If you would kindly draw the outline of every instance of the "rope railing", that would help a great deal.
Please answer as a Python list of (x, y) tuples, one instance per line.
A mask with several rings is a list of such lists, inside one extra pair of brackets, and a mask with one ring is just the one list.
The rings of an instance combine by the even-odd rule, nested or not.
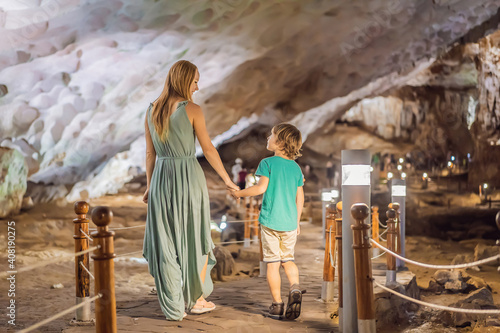
[(88, 299), (81, 303), (77, 305), (71, 307), (61, 312), (38, 323), (20, 331), (18, 332), (21, 333), (27, 333), (32, 331), (46, 324), (55, 320), (84, 306), (89, 303), (93, 302), (97, 299), (102, 297), (102, 294), (99, 293), (98, 295)]
[(124, 256), (138, 253), (142, 253), (143, 251), (144, 250), (140, 250), (136, 251), (127, 253), (121, 254), (116, 255), (115, 257), (120, 257)]
[[(136, 226), (124, 227), (108, 228), (108, 230), (118, 230), (131, 229), (136, 228), (145, 227), (146, 224), (144, 222), (144, 224)], [(89, 230), (94, 231), (98, 230), (95, 228), (89, 228)]]
[(372, 260), (376, 259), (380, 257), (386, 253), (386, 251), (385, 251), (380, 254), (376, 256), (371, 258)]
[(424, 306), (437, 309), (454, 312), (473, 314), (489, 314), (496, 315), (500, 314), (500, 309), (486, 309), (482, 310), (478, 309), (467, 309), (451, 307), (434, 304), (415, 299), (402, 294), (395, 291), (380, 284), (374, 280), (374, 284), (384, 290), (404, 299), (418, 304)]
[(381, 236), (385, 234), (385, 232), (386, 234), (388, 229), (385, 230), (385, 231), (378, 235), (380, 236), (377, 237), (380, 237), (378, 238), (384, 242), (387, 242), (387, 239), (385, 239), (382, 237)]
[(93, 240), (81, 227), (80, 230), (88, 240), (93, 242)]
[(60, 257), (45, 261), (34, 265), (23, 267), (19, 269), (16, 271), (9, 271), (0, 273), (0, 278), (6, 277), (10, 274), (15, 273), (19, 273), (28, 271), (51, 264), (60, 262), (64, 262), (75, 257), (94, 251), (100, 248), (99, 244), (98, 246), (92, 247), (84, 251), (77, 252), (73, 254), (66, 254)]
[(251, 222), (255, 222), (259, 220), (257, 219), (252, 219), (248, 220), (234, 220), (226, 221), (222, 220), (218, 221), (212, 220), (212, 222), (219, 222), (223, 223), (221, 222), (228, 223), (238, 223)]
[(95, 277), (93, 275), (87, 268), (82, 261), (81, 263), (80, 261), (80, 266), (87, 272), (92, 279), (93, 280), (95, 280)]
[(423, 267), (435, 269), (457, 269), (473, 267), (500, 259), (500, 254), (492, 257), (473, 262), (469, 263), (453, 265), (434, 265), (422, 263), (406, 258), (398, 254), (391, 251), (385, 247), (381, 245), (372, 239), (369, 240), (377, 247), (397, 258), (408, 263), (416, 265)]
[[(228, 221), (218, 220), (212, 220), (212, 222), (218, 222), (223, 223), (221, 222), (228, 223), (237, 223), (254, 222), (258, 222), (258, 219), (252, 219), (248, 220), (232, 220)], [(144, 224), (136, 226), (124, 227), (120, 227), (110, 228), (107, 230), (121, 230), (137, 228), (145, 227), (145, 222)], [(95, 231), (98, 229), (94, 228), (89, 228), (90, 231)], [(81, 230), (84, 234), (90, 238), (91, 237), (87, 234), (82, 230)]]
[[(244, 241), (226, 241), (228, 242), (223, 242), (213, 243), (216, 245), (235, 244), (244, 243)], [(144, 250), (140, 250), (136, 251), (122, 254), (118, 254), (114, 256), (116, 257), (120, 257), (133, 254), (142, 253), (143, 251)], [(259, 242), (256, 240), (250, 240), (250, 242)]]
[[(223, 242), (213, 243), (216, 245), (235, 244), (245, 243), (244, 242), (244, 241), (226, 241), (228, 242)], [(122, 254), (118, 254), (114, 256), (116, 257), (120, 257), (129, 255), (133, 254), (142, 253), (143, 251), (144, 250), (140, 250), (136, 251)], [(257, 240), (250, 240), (250, 242), (257, 242)]]
[[(221, 242), (215, 243), (213, 244), (218, 245), (233, 244), (243, 243), (246, 241), (230, 241), (226, 242)], [(251, 239), (251, 240), (248, 241), (250, 242), (258, 242), (258, 240)]]

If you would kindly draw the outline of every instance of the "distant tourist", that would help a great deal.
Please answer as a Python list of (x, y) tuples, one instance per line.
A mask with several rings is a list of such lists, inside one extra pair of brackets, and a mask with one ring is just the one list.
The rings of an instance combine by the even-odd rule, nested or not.
[(238, 182), (239, 174), (240, 171), (242, 171), (242, 163), (243, 163), (241, 158), (236, 158), (235, 163), (232, 167), (231, 171), (233, 176), (233, 182), (236, 183)]
[(326, 168), (327, 186), (329, 187), (333, 187), (334, 185), (334, 183), (336, 168), (335, 164), (333, 162), (333, 154), (331, 154), (327, 157), (329, 158), (326, 164)]
[(246, 177), (248, 173), (246, 168), (243, 168), (238, 174), (238, 180), (236, 184), (240, 189), (244, 189), (246, 185)]

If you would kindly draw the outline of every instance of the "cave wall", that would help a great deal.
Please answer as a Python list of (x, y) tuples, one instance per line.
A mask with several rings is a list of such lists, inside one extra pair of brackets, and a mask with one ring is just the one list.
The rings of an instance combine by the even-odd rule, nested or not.
[[(423, 72), (455, 43), (465, 38), (481, 38), (498, 20), (499, 0), (466, 1), (388, 0), (339, 1), (251, 0), (223, 1), (201, 0), (192, 1), (118, 0), (101, 1), (83, 0), (66, 2), (52, 1), (3, 2), (0, 11), (0, 145), (21, 151), (28, 165), (30, 182), (39, 184), (40, 188), (30, 187), (37, 199), (63, 197), (71, 200), (80, 196), (93, 197), (116, 192), (137, 168), (144, 170), (144, 115), (148, 104), (160, 94), (169, 67), (181, 57), (197, 63), (201, 74), (200, 89), (194, 100), (204, 108), (209, 132), (219, 145), (251, 126), (289, 120), (303, 130), (307, 148), (318, 153), (347, 148), (384, 146), (399, 151), (398, 140), (411, 142), (415, 135), (407, 127), (406, 110), (395, 124), (370, 125), (335, 137), (336, 145), (328, 145), (336, 122), (344, 112), (365, 98), (387, 97), (386, 91), (400, 88), (423, 75), (422, 85), (430, 84)], [(458, 75), (448, 80), (453, 83), (458, 78), (470, 84), (474, 77), (470, 72), (458, 71)], [(407, 108), (411, 99), (404, 99), (402, 105)]]
[(470, 173), (469, 182), (474, 185), (480, 184), (486, 182), (500, 189), (500, 69), (499, 65), (500, 61), (500, 33), (497, 32), (480, 40), (478, 44), (478, 52), (475, 60), (479, 74), (478, 79), (478, 89), (479, 101), (476, 111), (476, 119), (473, 125), (472, 130), (474, 138), (475, 154)]

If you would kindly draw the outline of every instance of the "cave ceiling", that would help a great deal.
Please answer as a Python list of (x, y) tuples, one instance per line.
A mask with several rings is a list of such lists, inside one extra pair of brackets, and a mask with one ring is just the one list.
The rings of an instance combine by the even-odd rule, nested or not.
[[(198, 66), (201, 78), (194, 100), (204, 109), (210, 134), (217, 146), (253, 127), (285, 121), (295, 123), (307, 136), (327, 132), (331, 121), (337, 119), (364, 98), (373, 98), (404, 86), (439, 86), (454, 89), (466, 89), (477, 84), (477, 68), (471, 58), (449, 54), (457, 45), (479, 38), (498, 29), (498, 11), (500, 0), (366, 0), (306, 1), (284, 0), (137, 1), (115, 0), (102, 1), (80, 0), (61, 1), (24, 0), (0, 2), (0, 145), (17, 149), (26, 157), (31, 182), (55, 185), (70, 198), (76, 198), (81, 191), (99, 177), (117, 183), (129, 178), (130, 168), (144, 169), (144, 118), (147, 105), (160, 94), (170, 65), (180, 59), (190, 60)], [(476, 54), (473, 47), (465, 52)], [(107, 177), (112, 169), (115, 177)]]

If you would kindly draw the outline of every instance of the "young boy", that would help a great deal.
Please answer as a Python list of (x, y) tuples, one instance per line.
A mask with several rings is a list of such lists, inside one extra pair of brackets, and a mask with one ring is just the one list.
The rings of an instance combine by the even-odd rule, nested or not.
[(274, 152), (274, 156), (261, 160), (255, 175), (260, 177), (257, 184), (246, 189), (233, 192), (236, 197), (256, 196), (264, 193), (263, 201), (259, 219), (261, 226), (261, 236), (264, 260), (267, 264), (267, 279), (273, 301), (269, 309), (269, 316), (280, 317), (284, 314), (284, 304), (281, 297), (281, 280), (279, 270), (281, 265), (284, 269), (290, 284), (290, 289), (285, 317), (292, 320), (300, 316), (302, 297), (302, 293), (299, 286), (299, 276), (298, 269), (294, 262), (294, 249), (300, 229), (299, 223), (304, 203), (303, 178), (300, 167), (294, 160), (300, 156), (300, 149), (302, 145), (301, 133), (295, 126), (283, 123), (273, 127), (267, 143), (267, 150)]

